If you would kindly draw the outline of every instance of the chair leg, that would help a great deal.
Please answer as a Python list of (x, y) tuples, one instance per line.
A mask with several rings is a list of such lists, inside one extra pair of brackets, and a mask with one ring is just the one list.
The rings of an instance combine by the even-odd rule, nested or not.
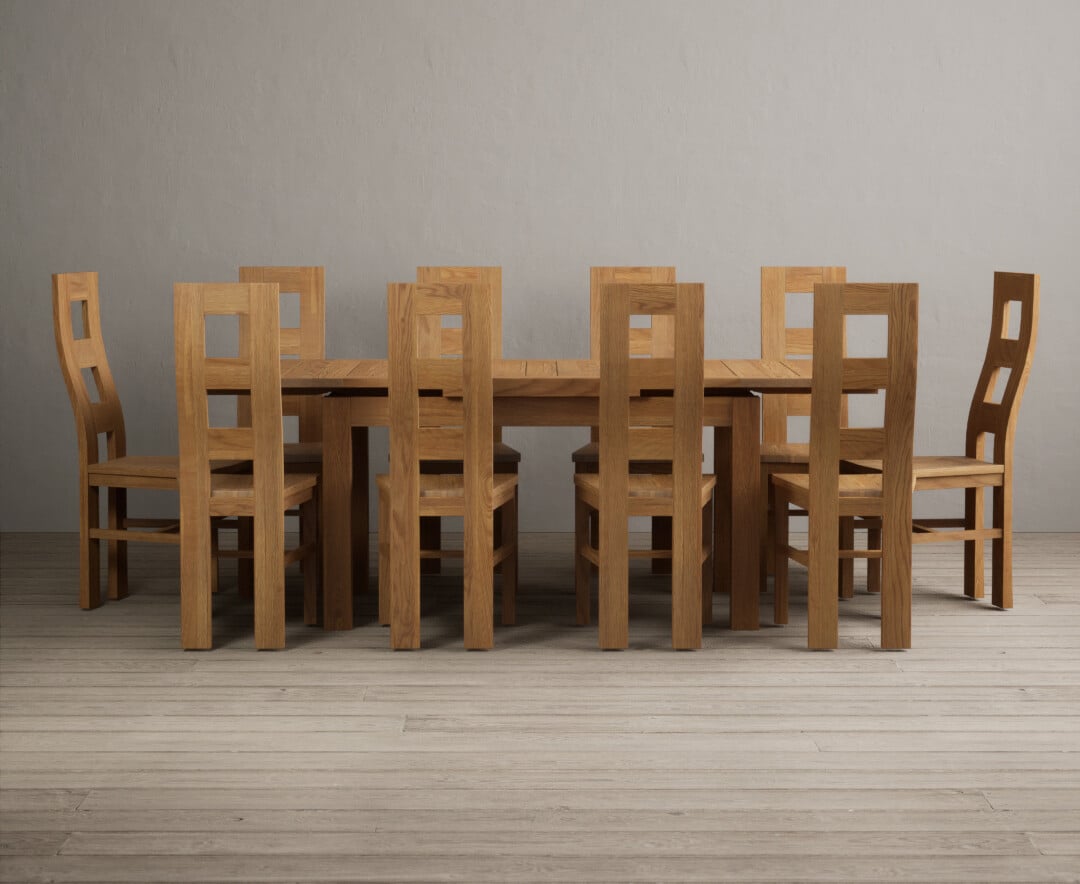
[(320, 578), (320, 558), (318, 554), (318, 499), (316, 491), (310, 500), (300, 505), (300, 543), (311, 543), (311, 551), (301, 559), (304, 591), (304, 619), (305, 625), (319, 625), (321, 607)]
[(79, 599), (80, 607), (85, 610), (96, 608), (101, 605), (100, 576), (100, 541), (90, 538), (90, 531), (99, 527), (99, 488), (89, 485), (84, 481), (81, 488), (80, 499), (80, 580)]
[[(984, 598), (984, 541), (980, 539), (964, 540), (964, 594), (970, 598), (979, 599)], [(965, 490), (965, 529), (970, 530), (981, 530), (984, 525), (984, 491), (982, 486)]]
[(995, 537), (992, 541), (992, 602), (994, 606), (1005, 609), (1013, 608), (1012, 569), (1012, 508), (1010, 479), (1007, 475), (1004, 484), (993, 488), (992, 495), (992, 507), (993, 527), (1000, 532), (1000, 537)]
[[(842, 558), (839, 562), (838, 570), (839, 578), (839, 597), (846, 599), (854, 598), (854, 558)], [(852, 550), (854, 546), (854, 539), (855, 533), (853, 517), (842, 517), (839, 521), (839, 550)]]
[(501, 588), (501, 621), (503, 626), (512, 626), (516, 624), (517, 562), (517, 497), (516, 493), (501, 509), (501, 516), (497, 523), (501, 525), (501, 543), (512, 543), (512, 552), (501, 564), (502, 583)]
[(772, 546), (774, 582), (774, 624), (783, 625), (788, 623), (788, 559), (789, 531), (788, 502), (786, 496), (776, 491), (770, 484), (771, 489), (773, 533)]
[(587, 625), (591, 622), (591, 564), (582, 551), (587, 544), (591, 546), (592, 522), (588, 506), (584, 503), (579, 494), (575, 493), (575, 531), (574, 548), (576, 611), (576, 624)]
[[(108, 597), (112, 600), (122, 599), (128, 595), (128, 542), (110, 540), (107, 545), (108, 551)], [(108, 527), (115, 530), (124, 528), (127, 517), (127, 497), (125, 488), (109, 488), (107, 494)]]
[[(240, 597), (251, 600), (254, 596), (254, 558), (237, 558), (237, 584)], [(254, 547), (254, 536), (253, 519), (249, 517), (239, 517), (237, 525), (237, 550), (252, 551)]]
[[(867, 558), (867, 593), (881, 593), (881, 558)], [(872, 527), (867, 529), (867, 549), (881, 550), (881, 531), (879, 527)]]
[(390, 626), (390, 586), (389, 563), (390, 502), (388, 496), (385, 492), (380, 492), (378, 506), (378, 621), (381, 626)]
[[(672, 550), (672, 521), (670, 517), (660, 516), (654, 516), (651, 520), (651, 549), (656, 550)], [(652, 558), (651, 571), (655, 574), (664, 574), (671, 573), (671, 558)]]
[[(436, 516), (422, 516), (420, 520), (420, 546), (421, 550), (429, 551), (441, 549), (441, 519)], [(421, 574), (439, 574), (441, 570), (441, 558), (431, 558), (420, 560)]]
[(762, 594), (766, 592), (768, 577), (774, 574), (774, 556), (773, 551), (775, 543), (773, 519), (773, 493), (768, 470), (764, 465), (761, 470), (762, 480), (761, 499), (765, 504), (762, 515), (764, 522), (761, 532), (760, 586)]
[(713, 528), (712, 524), (714, 503), (711, 497), (702, 511), (702, 548), (707, 554), (702, 567), (702, 625), (709, 625), (713, 624), (713, 592), (714, 580), (713, 569), (714, 565), (712, 540)]
[(220, 590), (220, 528), (219, 524), (212, 519), (210, 529), (211, 557), (210, 575), (211, 585), (211, 594), (217, 594)]
[(257, 512), (253, 520), (253, 559), (255, 642), (256, 648), (262, 650), (282, 649), (285, 645), (285, 625), (284, 608), (285, 584), (284, 551), (284, 517), (282, 513)]

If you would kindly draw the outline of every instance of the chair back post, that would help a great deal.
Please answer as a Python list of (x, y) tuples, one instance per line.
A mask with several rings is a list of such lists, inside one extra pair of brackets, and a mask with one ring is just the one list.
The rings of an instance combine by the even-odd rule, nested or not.
[[(675, 386), (674, 391), (673, 444), (672, 587), (701, 586), (701, 478), (704, 395), (704, 284), (698, 283), (676, 285), (674, 329)], [(701, 604), (679, 604), (676, 600), (678, 593), (673, 590), (672, 633), (676, 648), (699, 647), (703, 613)]]
[[(106, 434), (106, 457), (110, 459), (126, 455), (126, 438), (124, 420), (118, 392), (107, 359), (100, 323), (98, 277), (96, 271), (52, 274), (54, 332), (60, 365), (75, 417), (81, 472), (85, 473), (88, 464), (99, 462), (102, 458), (98, 440), (100, 434)], [(76, 338), (72, 315), (73, 306), (81, 311), (82, 337)], [(88, 368), (91, 372), (96, 389), (96, 396), (92, 395), (83, 372)]]
[[(792, 357), (812, 356), (814, 350), (812, 329), (789, 327), (787, 323), (787, 294), (812, 294), (817, 283), (842, 283), (846, 281), (846, 268), (841, 266), (797, 267), (762, 266), (761, 271), (761, 358), (769, 360), (786, 360)], [(783, 445), (788, 443), (788, 418), (809, 415), (810, 398), (803, 394), (769, 394), (763, 396), (762, 411), (762, 445)], [(847, 396), (841, 399), (841, 420), (845, 426), (847, 422)]]
[[(991, 328), (984, 362), (975, 390), (967, 422), (966, 455), (981, 460), (985, 459), (985, 435), (990, 432), (994, 437), (992, 462), (1004, 465), (1007, 472), (1011, 472), (1015, 430), (1020, 404), (1030, 371), (1036, 343), (1039, 306), (1039, 275), (1033, 274), (995, 272)], [(1010, 311), (1014, 305), (1020, 309), (1018, 338), (1008, 338)], [(999, 374), (1002, 369), (1010, 371), (1000, 402), (993, 402)]]

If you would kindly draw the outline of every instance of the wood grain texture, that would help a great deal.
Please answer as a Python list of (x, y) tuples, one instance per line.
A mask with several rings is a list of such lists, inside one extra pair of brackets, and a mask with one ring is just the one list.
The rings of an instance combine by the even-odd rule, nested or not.
[[(1016, 606), (1009, 612), (991, 612), (962, 598), (962, 563), (947, 545), (915, 549), (913, 649), (902, 655), (876, 653), (878, 600), (862, 591), (840, 603), (842, 656), (806, 653), (806, 572), (792, 566), (790, 627), (745, 633), (706, 627), (700, 654), (596, 654), (594, 631), (573, 627), (572, 537), (525, 534), (517, 628), (496, 627), (497, 652), (477, 656), (461, 652), (460, 563), (432, 582), (425, 602), (425, 654), (391, 655), (370, 594), (360, 598), (363, 627), (347, 634), (308, 630), (298, 594), (288, 598), (285, 653), (256, 655), (250, 644), (250, 604), (228, 591), (214, 598), (217, 651), (187, 656), (175, 650), (177, 556), (150, 544), (132, 549), (132, 596), (87, 616), (68, 602), (78, 579), (78, 536), (3, 535), (0, 547), (0, 880), (13, 881), (432, 880), (451, 875), (470, 880), (756, 880), (1075, 881), (1080, 812), (1080, 755), (1076, 741), (1080, 649), (1080, 535), (1017, 535), (1015, 545)], [(631, 561), (631, 646), (661, 652), (670, 644), (670, 599), (666, 579)], [(231, 587), (235, 566), (225, 563), (222, 582)]]

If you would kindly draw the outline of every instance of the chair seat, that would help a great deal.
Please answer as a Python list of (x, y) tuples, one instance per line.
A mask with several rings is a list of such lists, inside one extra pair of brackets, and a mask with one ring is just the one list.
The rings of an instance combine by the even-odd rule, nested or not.
[(284, 446), (284, 460), (287, 465), (300, 464), (321, 464), (323, 457), (323, 446), (321, 442), (286, 442)]
[[(853, 515), (880, 516), (882, 509), (882, 478), (880, 474), (857, 474), (853, 475), (841, 474), (839, 478), (840, 516)], [(788, 497), (789, 502), (805, 510), (809, 507), (810, 485), (810, 475), (803, 473), (774, 473), (771, 477), (773, 484)]]
[[(521, 453), (507, 444), (500, 442), (495, 442), (493, 448), (493, 462), (496, 467), (519, 464), (521, 460)], [(461, 461), (424, 461), (420, 467), (425, 474), (460, 474), (463, 470), (463, 465)]]
[[(244, 516), (253, 515), (254, 498), (253, 477), (250, 473), (230, 473), (222, 474), (214, 473), (211, 477), (210, 515), (235, 515)], [(284, 508), (288, 509), (310, 499), (318, 480), (317, 475), (304, 473), (292, 474), (286, 473), (284, 477)]]
[(809, 443), (774, 443), (772, 444), (762, 444), (760, 461), (765, 464), (809, 464)]
[[(596, 466), (599, 462), (599, 442), (589, 442), (574, 451), (571, 455), (572, 461), (575, 465)], [(631, 460), (630, 465), (631, 472), (649, 473), (658, 472), (671, 472), (671, 460)]]
[[(420, 473), (420, 516), (430, 515), (443, 516), (464, 514), (464, 476), (460, 474), (432, 474)], [(492, 506), (497, 509), (513, 499), (517, 486), (517, 475), (513, 473), (494, 473), (493, 478), (493, 493)], [(375, 479), (381, 497), (390, 494), (390, 476), (386, 474), (378, 474)]]
[(179, 458), (175, 456), (148, 456), (128, 455), (97, 463), (88, 464), (87, 471), (90, 485), (121, 487), (147, 487), (172, 489), (177, 487), (179, 471)]
[[(673, 500), (674, 478), (669, 474), (630, 474), (629, 479), (629, 515), (634, 516), (671, 515), (673, 510)], [(598, 473), (579, 473), (574, 476), (575, 484), (584, 502), (593, 509), (600, 509), (600, 477)], [(701, 475), (700, 495), (702, 508), (708, 504), (712, 496), (716, 481), (713, 475)]]
[[(1000, 483), (1005, 475), (1003, 465), (964, 456), (941, 456), (925, 455), (913, 457), (913, 477), (915, 490), (931, 487), (948, 487), (954, 483), (956, 487), (966, 487), (970, 484), (991, 485)], [(851, 460), (844, 463), (860, 470), (880, 472), (882, 463), (878, 460)]]

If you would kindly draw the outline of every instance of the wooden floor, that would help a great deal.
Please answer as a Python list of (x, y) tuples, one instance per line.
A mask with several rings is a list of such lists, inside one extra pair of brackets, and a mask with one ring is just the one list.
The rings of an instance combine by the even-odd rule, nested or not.
[[(425, 600), (424, 651), (391, 653), (386, 630), (372, 624), (334, 635), (303, 626), (294, 604), (285, 652), (253, 651), (249, 608), (230, 590), (215, 601), (216, 651), (179, 651), (176, 549), (134, 548), (132, 597), (88, 613), (76, 608), (76, 538), (71, 535), (4, 535), (1, 550), (0, 878), (5, 881), (645, 881), (1080, 881), (1080, 535), (1021, 535), (1016, 542), (1016, 609), (1004, 613), (962, 598), (960, 547), (916, 548), (913, 651), (880, 652), (876, 598), (862, 593), (841, 605), (841, 651), (812, 653), (805, 649), (805, 571), (794, 567), (792, 625), (748, 634), (712, 627), (700, 653), (670, 652), (665, 581), (634, 569), (630, 651), (602, 654), (593, 628), (574, 628), (570, 535), (524, 535), (519, 627), (496, 629), (496, 651), (472, 654), (461, 649), (459, 596), (452, 577), (437, 577)], [(374, 610), (370, 596), (360, 608), (366, 624)]]

